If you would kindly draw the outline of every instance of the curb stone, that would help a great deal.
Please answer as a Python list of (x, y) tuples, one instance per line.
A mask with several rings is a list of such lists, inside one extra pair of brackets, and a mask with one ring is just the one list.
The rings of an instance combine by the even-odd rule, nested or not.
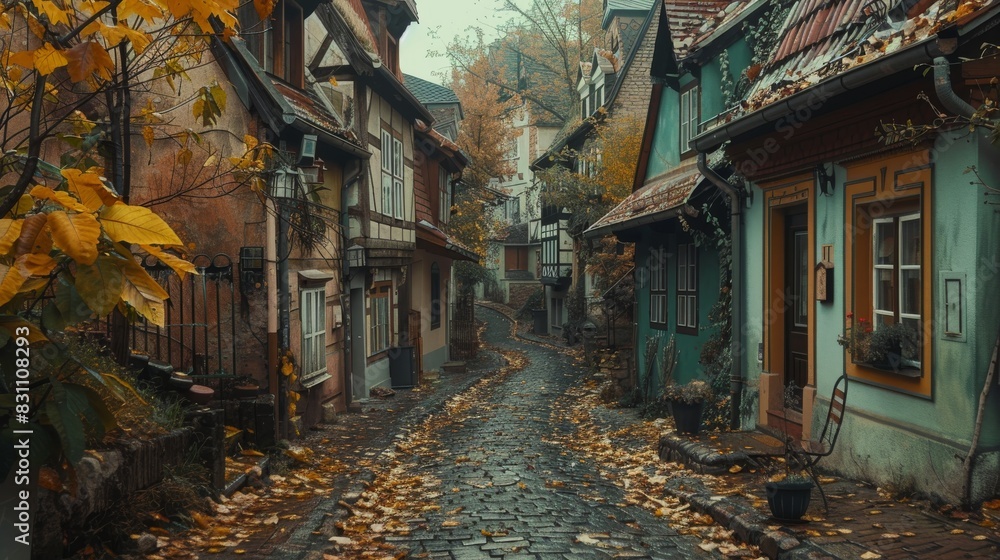
[(715, 495), (709, 491), (699, 479), (686, 477), (669, 480), (664, 487), (666, 493), (691, 505), (694, 510), (709, 515), (719, 524), (729, 530), (733, 531), (735, 536), (744, 542), (756, 546), (771, 559), (786, 560), (804, 560), (837, 559), (840, 558), (812, 543), (801, 541), (790, 532), (781, 528), (776, 530), (769, 528), (773, 525), (769, 519), (745, 501), (728, 497)]

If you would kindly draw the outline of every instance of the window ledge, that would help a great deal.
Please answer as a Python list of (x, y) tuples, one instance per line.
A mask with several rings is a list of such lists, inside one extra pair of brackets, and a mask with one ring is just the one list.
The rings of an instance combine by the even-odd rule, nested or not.
[(324, 371), (320, 373), (314, 374), (310, 377), (301, 379), (302, 386), (308, 389), (320, 384), (325, 381), (333, 377)]
[(916, 379), (922, 377), (923, 373), (921, 368), (907, 367), (906, 366), (895, 368), (888, 364), (876, 364), (865, 362), (855, 362), (856, 365), (872, 370), (883, 373), (887, 373), (904, 377)]

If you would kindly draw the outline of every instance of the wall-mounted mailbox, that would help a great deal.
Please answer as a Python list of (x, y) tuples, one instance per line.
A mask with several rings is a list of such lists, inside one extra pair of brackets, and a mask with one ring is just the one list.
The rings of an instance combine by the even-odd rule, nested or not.
[(834, 263), (825, 260), (818, 263), (815, 268), (816, 279), (815, 290), (816, 300), (825, 303), (830, 303), (833, 301), (834, 289), (834, 277), (833, 273)]

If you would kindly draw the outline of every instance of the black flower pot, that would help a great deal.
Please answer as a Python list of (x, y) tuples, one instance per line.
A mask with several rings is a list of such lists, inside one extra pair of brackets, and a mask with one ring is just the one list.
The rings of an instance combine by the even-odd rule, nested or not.
[(690, 403), (678, 400), (670, 401), (670, 408), (674, 421), (676, 429), (679, 434), (690, 434), (695, 435), (700, 432), (703, 407), (703, 402), (701, 401)]
[(807, 511), (810, 501), (813, 484), (811, 480), (799, 481), (787, 481), (769, 482), (765, 484), (766, 496), (773, 518), (784, 521), (798, 521)]

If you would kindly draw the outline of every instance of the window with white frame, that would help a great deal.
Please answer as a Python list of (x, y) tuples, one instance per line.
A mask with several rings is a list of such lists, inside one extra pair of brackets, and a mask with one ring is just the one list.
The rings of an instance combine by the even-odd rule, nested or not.
[(689, 145), (691, 140), (699, 133), (700, 113), (700, 88), (697, 84), (681, 93), (680, 114), (680, 149), (681, 153), (685, 153), (691, 150)]
[(302, 384), (309, 388), (311, 381), (318, 378), (327, 371), (326, 356), (326, 343), (325, 288), (310, 288), (301, 290), (300, 295), (300, 312), (302, 343)]
[(390, 284), (386, 283), (382, 285), (376, 285), (369, 293), (370, 304), (369, 311), (369, 355), (377, 354), (388, 349), (390, 345), (390, 336), (391, 330), (390, 315), (391, 305)]
[(508, 143), (505, 158), (509, 160), (515, 160), (519, 158), (519, 145), (518, 138), (512, 138)]
[(404, 200), (403, 177), (404, 172), (403, 155), (403, 146), (401, 141), (392, 137), (390, 132), (383, 129), (381, 133), (382, 207), (383, 214), (401, 219), (404, 218)]
[(902, 360), (910, 365), (920, 367), (922, 328), (921, 320), (922, 314), (921, 304), (923, 295), (922, 278), (922, 234), (921, 217), (919, 212), (897, 216), (873, 219), (873, 326), (875, 330), (893, 324), (902, 324), (912, 336), (908, 337), (912, 343), (902, 345)]
[(516, 196), (507, 200), (505, 204), (505, 209), (506, 217), (511, 224), (517, 224), (521, 223), (521, 198)]
[(677, 261), (677, 331), (689, 334), (697, 334), (698, 319), (697, 292), (697, 248), (695, 244), (678, 244)]
[(650, 323), (652, 327), (667, 328), (667, 253), (665, 248), (661, 247), (650, 251), (649, 266), (650, 292)]

